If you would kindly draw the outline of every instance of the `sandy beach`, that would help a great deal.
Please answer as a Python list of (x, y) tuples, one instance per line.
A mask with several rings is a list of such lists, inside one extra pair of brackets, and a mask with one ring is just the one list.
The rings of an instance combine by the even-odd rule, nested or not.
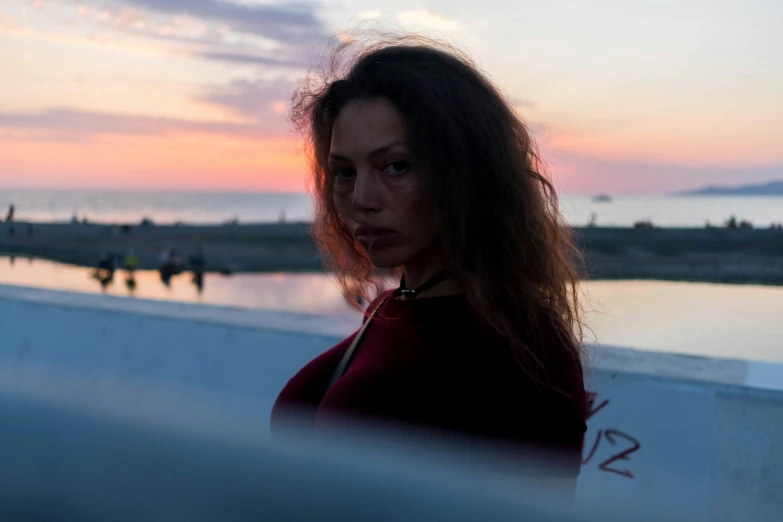
[(81, 266), (95, 266), (106, 253), (112, 253), (121, 258), (131, 248), (139, 259), (138, 269), (156, 269), (160, 267), (162, 253), (166, 250), (174, 251), (185, 259), (200, 245), (204, 253), (207, 271), (240, 272), (312, 270), (322, 269), (310, 235), (310, 226), (305, 223), (250, 225), (180, 226), (127, 225), (122, 226), (82, 224), (36, 223), (0, 223), (0, 252), (38, 257)]
[(636, 229), (630, 228), (607, 228), (595, 227), (574, 230), (577, 241), (583, 248), (588, 270), (588, 276), (592, 279), (652, 279), (656, 280), (783, 285), (783, 229), (673, 228)]
[[(322, 270), (322, 265), (310, 235), (310, 225), (305, 223), (196, 226), (110, 225), (14, 222), (0, 224), (0, 253), (43, 258), (88, 267), (95, 266), (107, 252), (122, 258), (130, 248), (139, 256), (139, 269), (159, 269), (163, 250), (174, 250), (185, 260), (199, 245), (203, 248), (207, 271), (234, 272), (305, 271)], [(593, 279), (649, 279), (770, 284), (783, 284), (783, 230), (776, 229), (666, 228), (646, 229), (590, 227), (574, 229), (575, 239), (584, 251), (589, 277)]]

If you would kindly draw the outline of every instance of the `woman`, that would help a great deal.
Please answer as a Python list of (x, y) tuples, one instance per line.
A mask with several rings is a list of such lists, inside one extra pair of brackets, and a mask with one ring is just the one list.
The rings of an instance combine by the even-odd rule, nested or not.
[(348, 419), (361, 419), (463, 435), (478, 440), (555, 450), (565, 466), (556, 471), (571, 484), (579, 472), (586, 417), (586, 402), (580, 358), (581, 332), (577, 302), (578, 275), (572, 260), (579, 258), (560, 216), (553, 187), (543, 174), (529, 132), (499, 92), (466, 57), (422, 39), (403, 39), (361, 51), (344, 74), (339, 74), (339, 59), (351, 45), (337, 50), (333, 77), (324, 75), (320, 84), (308, 81), (295, 97), (294, 118), (309, 139), (315, 195), (315, 238), (345, 292), (368, 297), (378, 289), (380, 268), (401, 278), (400, 288), (377, 295), (367, 309), (365, 327), (304, 366), (280, 392), (272, 414), (272, 431), (279, 431), (292, 411), (316, 433)]

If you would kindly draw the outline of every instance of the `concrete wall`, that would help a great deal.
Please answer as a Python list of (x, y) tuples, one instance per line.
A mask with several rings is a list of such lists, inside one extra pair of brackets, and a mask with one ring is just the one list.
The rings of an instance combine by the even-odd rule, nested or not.
[[(91, 405), (105, 414), (128, 410), (161, 422), (174, 418), (196, 429), (209, 430), (217, 415), (223, 429), (249, 436), (266, 436), (269, 411), (278, 391), (298, 368), (358, 326), (343, 318), (157, 302), (0, 286), (0, 388), (64, 402)], [(677, 504), (682, 513), (717, 520), (752, 520), (751, 515), (783, 518), (783, 365), (692, 357), (608, 347), (590, 347), (588, 389), (595, 393), (577, 495), (583, 503), (633, 502), (637, 505), (659, 506), (661, 502)]]

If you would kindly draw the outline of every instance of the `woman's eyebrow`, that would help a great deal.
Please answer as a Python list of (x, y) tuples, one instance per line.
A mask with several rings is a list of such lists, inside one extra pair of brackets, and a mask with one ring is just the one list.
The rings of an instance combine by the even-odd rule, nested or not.
[[(403, 141), (395, 141), (381, 147), (377, 148), (370, 152), (369, 157), (374, 158), (378, 156), (386, 153), (393, 148), (397, 146), (408, 146), (407, 142)], [(346, 156), (338, 152), (330, 152), (329, 159), (336, 160), (347, 161), (351, 161)]]

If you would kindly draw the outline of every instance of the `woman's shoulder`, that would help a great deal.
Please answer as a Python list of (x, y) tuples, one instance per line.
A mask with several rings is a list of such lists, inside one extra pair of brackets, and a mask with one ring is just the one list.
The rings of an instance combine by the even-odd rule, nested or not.
[(391, 295), (394, 291), (394, 289), (389, 289), (380, 292), (375, 298), (371, 300), (365, 310), (366, 314), (370, 314), (374, 310), (383, 302), (387, 300)]
[(509, 391), (509, 401), (516, 397), (527, 401), (533, 393), (541, 399), (550, 398), (555, 402), (571, 403), (580, 417), (586, 414), (586, 398), (580, 346), (569, 332), (557, 322), (543, 321), (536, 335), (520, 334), (521, 344), (515, 343), (486, 328), (472, 326), (472, 335), (463, 335), (460, 344), (460, 366), (475, 376), (474, 381), (489, 390), (502, 388)]
[(277, 400), (278, 403), (296, 403), (317, 404), (325, 392), (329, 381), (336, 367), (356, 333), (353, 333), (345, 339), (313, 358), (288, 380)]
[(516, 354), (514, 343), (481, 329), (471, 328), (472, 334), (464, 330), (455, 350), (441, 351), (444, 363), (436, 368), (438, 384), (435, 388), (444, 403), (441, 409), (451, 412), (456, 424), (466, 430), (496, 438), (527, 443), (544, 443), (566, 449), (579, 460), (586, 425), (587, 403), (579, 355), (567, 335), (552, 335), (532, 347), (540, 365)]

